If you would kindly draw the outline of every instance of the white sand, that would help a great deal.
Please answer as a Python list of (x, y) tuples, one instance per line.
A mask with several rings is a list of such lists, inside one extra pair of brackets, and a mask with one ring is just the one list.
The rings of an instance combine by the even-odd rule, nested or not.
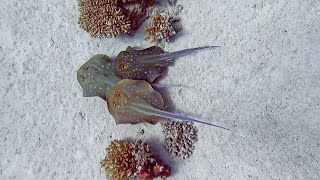
[[(187, 160), (170, 159), (168, 154), (162, 149), (163, 139), (160, 125), (121, 125), (117, 126), (107, 111), (105, 102), (98, 98), (83, 98), (81, 88), (76, 79), (76, 70), (91, 56), (100, 52), (113, 57), (129, 45), (143, 48), (152, 45), (143, 40), (142, 28), (134, 38), (124, 36), (114, 39), (93, 39), (77, 25), (77, 2), (60, 0), (43, 2), (35, 0), (1, 0), (0, 11), (0, 141), (0, 179), (105, 179), (105, 175), (99, 164), (105, 153), (104, 149), (112, 139), (121, 138), (148, 139), (156, 153), (174, 168), (172, 179), (299, 179), (320, 179), (320, 108), (320, 46), (320, 0), (270, 1), (222, 1), (216, 0), (178, 1), (184, 8), (180, 16), (183, 29), (173, 42), (165, 46), (165, 50), (170, 51), (205, 45), (220, 45), (224, 47), (214, 50), (208, 50), (178, 59), (161, 82), (187, 85), (191, 88), (172, 88), (168, 92), (176, 112), (196, 117), (234, 129), (246, 136), (242, 138), (211, 127), (198, 125), (199, 137), (194, 154)], [(141, 136), (136, 135), (140, 129), (145, 129), (145, 134)]]

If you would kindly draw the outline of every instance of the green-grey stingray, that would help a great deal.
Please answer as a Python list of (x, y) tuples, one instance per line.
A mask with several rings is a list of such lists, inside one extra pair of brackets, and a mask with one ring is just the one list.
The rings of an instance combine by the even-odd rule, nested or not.
[(98, 96), (104, 99), (106, 98), (106, 94), (115, 84), (121, 80), (114, 72), (114, 61), (111, 60), (108, 56), (101, 54), (97, 54), (92, 57), (84, 64), (83, 64), (77, 72), (77, 79), (83, 90), (83, 96), (86, 97)]

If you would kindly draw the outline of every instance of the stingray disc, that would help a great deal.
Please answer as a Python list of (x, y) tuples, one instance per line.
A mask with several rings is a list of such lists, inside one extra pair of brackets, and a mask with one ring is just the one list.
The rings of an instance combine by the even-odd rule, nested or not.
[(83, 90), (83, 96), (86, 97), (98, 96), (103, 98), (104, 100), (106, 95), (106, 94), (117, 82), (121, 80), (120, 78), (116, 76), (113, 70), (114, 66), (114, 61), (111, 60), (108, 56), (100, 54), (96, 55), (95, 55), (88, 60), (85, 64), (83, 64), (77, 72), (77, 79)]
[(149, 82), (151, 82), (156, 78), (161, 75), (162, 75), (166, 67), (170, 65), (170, 62), (166, 61), (165, 60), (157, 63), (153, 63), (143, 64), (137, 62), (137, 57), (140, 57), (148, 55), (155, 55), (160, 54), (165, 52), (159, 47), (153, 46), (146, 49), (140, 50), (136, 50), (129, 46), (125, 51), (121, 51), (116, 58), (115, 68), (115, 72), (118, 76), (123, 78), (124, 79), (145, 80)]
[(155, 91), (150, 84), (143, 80), (138, 80), (124, 79), (119, 82), (111, 89), (107, 95), (107, 99), (108, 109), (110, 113), (114, 118), (117, 124), (123, 124), (128, 123), (135, 124), (139, 123), (148, 122), (152, 124), (156, 124), (160, 119), (161, 117), (156, 116), (152, 115), (148, 115), (142, 114), (136, 111), (131, 108), (134, 104), (138, 104), (146, 107), (150, 107), (160, 109), (164, 109), (164, 102), (159, 92)]

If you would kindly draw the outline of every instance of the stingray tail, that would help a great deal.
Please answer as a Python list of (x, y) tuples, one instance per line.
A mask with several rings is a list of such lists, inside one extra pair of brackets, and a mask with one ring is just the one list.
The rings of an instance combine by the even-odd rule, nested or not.
[(154, 108), (149, 106), (144, 106), (139, 104), (135, 104), (135, 102), (133, 107), (132, 105), (132, 108), (140, 113), (151, 116), (153, 115), (171, 119), (177, 119), (183, 121), (199, 123), (215, 127), (220, 128), (225, 130), (230, 131), (230, 129), (217, 125), (209, 123), (193, 118), (177, 114)]
[(173, 59), (171, 58), (178, 57), (179, 57), (191, 54), (197, 51), (205, 49), (221, 47), (219, 46), (202, 46), (204, 47), (199, 47), (186, 49), (170, 53), (164, 53), (156, 55), (150, 55), (146, 56), (138, 57), (136, 62), (139, 63), (143, 64), (150, 63), (159, 63), (164, 60), (168, 60), (169, 61)]
[(151, 83), (152, 87), (160, 89), (162, 88), (166, 88), (179, 87), (187, 87), (187, 86), (176, 84), (152, 84)]

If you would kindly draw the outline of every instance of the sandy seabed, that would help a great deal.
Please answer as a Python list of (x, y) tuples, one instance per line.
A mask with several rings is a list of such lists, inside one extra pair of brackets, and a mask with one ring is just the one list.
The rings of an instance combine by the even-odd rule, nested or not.
[[(83, 98), (81, 88), (76, 79), (76, 71), (92, 55), (102, 53), (114, 58), (118, 53), (129, 45), (142, 48), (153, 45), (145, 40), (142, 27), (134, 37), (123, 36), (113, 39), (96, 39), (91, 37), (77, 25), (77, 1), (1, 0), (0, 15), (0, 179), (106, 179), (104, 171), (100, 167), (99, 161), (104, 158), (105, 148), (112, 139), (123, 138), (147, 140), (157, 155), (172, 166), (173, 174), (170, 179), (184, 180), (225, 179), (320, 179), (320, 30), (320, 0), (231, 1), (211, 0), (177, 1), (184, 7), (180, 16), (183, 29), (171, 43), (165, 44), (164, 49), (170, 52), (187, 48), (205, 45), (222, 45), (220, 49), (204, 51), (177, 59), (160, 83), (180, 84), (189, 86), (167, 89), (171, 102), (170, 106), (178, 113), (196, 117), (234, 129), (246, 137), (241, 137), (218, 129), (197, 124), (199, 137), (194, 154), (187, 160), (172, 159), (163, 148), (164, 139), (160, 124), (154, 126), (145, 124), (116, 126), (114, 120), (107, 111), (105, 102), (98, 98)], [(142, 128), (146, 132), (142, 135), (137, 134)]]

